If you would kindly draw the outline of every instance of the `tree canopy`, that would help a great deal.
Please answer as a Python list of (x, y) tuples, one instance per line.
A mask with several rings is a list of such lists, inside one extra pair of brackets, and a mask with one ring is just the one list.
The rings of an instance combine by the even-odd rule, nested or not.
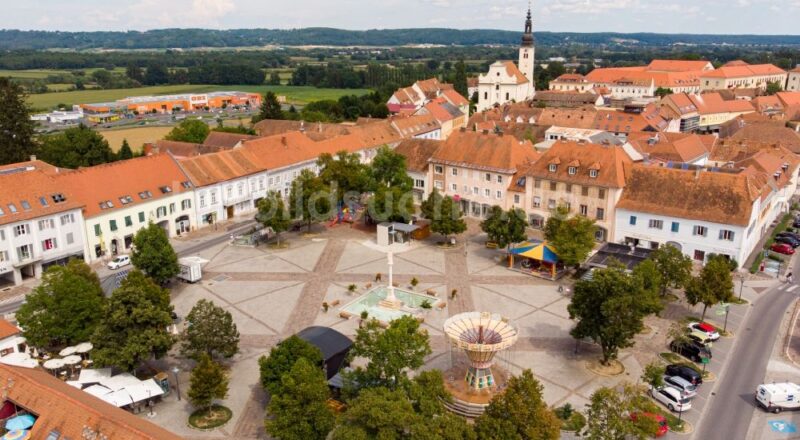
[(729, 263), (725, 257), (719, 255), (708, 259), (699, 276), (692, 278), (687, 285), (685, 291), (687, 302), (693, 306), (699, 303), (703, 303), (702, 321), (705, 317), (708, 306), (713, 306), (721, 302), (729, 301), (733, 295), (733, 282)]
[(506, 212), (499, 206), (495, 205), (491, 209), (488, 216), (480, 224), (481, 228), (488, 236), (489, 240), (497, 244), (498, 247), (510, 247), (512, 243), (517, 243), (523, 241), (527, 238), (526, 233), (527, 221), (525, 211), (518, 208), (513, 208)]
[(378, 186), (397, 187), (404, 191), (411, 191), (413, 184), (412, 179), (408, 176), (405, 156), (396, 152), (387, 146), (382, 146), (377, 152), (370, 165), (370, 169), (372, 181)]
[(206, 354), (212, 357), (222, 357), (229, 358), (238, 352), (239, 333), (232, 317), (231, 313), (220, 307), (215, 305), (211, 300), (200, 299), (191, 310), (186, 319), (187, 326), (182, 346), (183, 354), (197, 359), (201, 354)]
[(179, 273), (179, 268), (177, 260), (177, 255), (171, 245), (165, 231), (159, 226), (150, 222), (147, 227), (139, 230), (136, 234), (133, 241), (133, 250), (131, 254), (131, 260), (135, 267), (142, 271), (158, 283), (163, 283)]
[(322, 355), (318, 348), (294, 335), (292, 335), (272, 348), (268, 356), (259, 357), (260, 377), (261, 385), (272, 395), (280, 393), (282, 385), (282, 377), (292, 369), (299, 359), (306, 359), (310, 364), (318, 366), (322, 364)]
[(377, 320), (369, 320), (365, 325), (358, 329), (354, 343), (350, 353), (350, 357), (362, 357), (368, 360), (366, 367), (358, 367), (348, 375), (358, 387), (373, 386), (385, 386), (389, 388), (394, 388), (406, 378), (407, 370), (413, 370), (421, 367), (424, 363), (424, 358), (432, 353), (429, 343), (427, 332), (421, 330), (419, 321), (409, 316), (404, 316), (391, 322), (388, 328), (383, 328)]
[(257, 204), (258, 211), (255, 216), (255, 220), (265, 228), (271, 228), (276, 234), (279, 241), (281, 233), (287, 230), (290, 225), (291, 220), (284, 204), (283, 199), (278, 191), (271, 191)]
[(88, 341), (98, 325), (105, 309), (105, 298), (98, 278), (92, 269), (81, 260), (73, 259), (66, 266), (54, 265), (47, 269), (42, 278), (42, 283), (31, 292), (15, 316), (23, 330), (23, 334), (29, 345), (46, 349), (62, 347)]
[(358, 199), (362, 193), (366, 192), (372, 187), (369, 167), (361, 162), (361, 156), (357, 153), (349, 153), (343, 150), (336, 153), (335, 156), (328, 153), (324, 153), (320, 155), (317, 161), (317, 165), (320, 169), (319, 176), (329, 187), (334, 194), (336, 198), (337, 203), (345, 200)]
[(423, 216), (431, 221), (431, 231), (443, 235), (446, 239), (451, 235), (463, 233), (466, 229), (466, 223), (463, 218), (463, 213), (458, 203), (448, 196), (442, 197), (435, 188), (430, 194), (426, 200), (421, 203), (421, 211)]
[(520, 375), (511, 377), (504, 392), (495, 396), (491, 401), (485, 411), (476, 421), (475, 429), (480, 439), (495, 440), (557, 440), (560, 436), (561, 423), (552, 410), (548, 407), (543, 398), (543, 387), (530, 370), (526, 369)]
[(101, 134), (84, 125), (75, 126), (58, 133), (40, 137), (41, 143), (37, 150), (37, 158), (55, 166), (74, 169), (81, 167), (88, 167), (113, 162), (116, 158), (108, 143)]
[(210, 132), (210, 128), (206, 123), (201, 120), (193, 119), (185, 119), (176, 126), (166, 135), (165, 139), (175, 141), (194, 143), (198, 144), (203, 143)]
[(290, 370), (282, 375), (281, 379), (282, 385), (279, 392), (272, 395), (269, 403), (268, 410), (270, 417), (266, 422), (266, 429), (270, 435), (283, 440), (325, 440), (333, 428), (335, 420), (333, 413), (327, 403), (330, 393), (324, 373), (317, 364), (311, 362), (302, 356), (291, 366)]
[(292, 217), (303, 221), (306, 225), (309, 232), (312, 223), (322, 221), (329, 218), (331, 214), (331, 200), (329, 189), (322, 179), (309, 170), (305, 168), (292, 183), (290, 198), (290, 212)]
[(153, 357), (160, 358), (172, 347), (175, 341), (173, 337), (168, 331), (168, 327), (172, 324), (170, 299), (167, 291), (160, 287), (138, 270), (132, 270), (113, 293), (109, 300), (107, 309), (95, 331), (92, 340), (94, 346), (92, 357), (96, 366), (116, 367), (126, 371), (132, 371), (144, 361)]
[(192, 405), (199, 409), (206, 409), (212, 406), (214, 399), (223, 399), (227, 396), (229, 380), (226, 375), (221, 365), (213, 361), (211, 357), (204, 353), (200, 355), (197, 364), (192, 371), (190, 379), (190, 386), (187, 396)]
[(29, 159), (30, 155), (37, 149), (34, 140), (35, 122), (31, 120), (28, 108), (25, 100), (26, 96), (21, 86), (5, 77), (0, 77), (0, 165), (25, 161)]
[(692, 265), (692, 260), (675, 247), (670, 245), (660, 246), (660, 247), (650, 254), (649, 259), (655, 263), (656, 267), (660, 274), (660, 291), (661, 295), (665, 295), (668, 288), (683, 288), (691, 277)]
[(263, 97), (259, 113), (253, 118), (253, 123), (261, 120), (270, 119), (279, 120), (284, 118), (281, 106), (276, 95), (273, 91), (267, 91)]
[(117, 160), (125, 160), (130, 159), (134, 157), (133, 152), (127, 140), (128, 139), (123, 139), (122, 145), (121, 145), (120, 149), (117, 154)]
[(368, 211), (371, 218), (378, 221), (394, 221), (406, 223), (411, 219), (414, 212), (414, 204), (413, 193), (400, 186), (395, 186), (387, 187), (380, 184), (373, 195), (368, 202)]
[(575, 284), (573, 296), (568, 308), (571, 319), (577, 320), (576, 325), (571, 331), (571, 335), (578, 339), (589, 337), (601, 347), (603, 355), (602, 362), (606, 364), (617, 356), (619, 349), (633, 345), (633, 337), (643, 329), (643, 318), (658, 309), (658, 298), (654, 292), (644, 289), (642, 282), (638, 277), (626, 274), (620, 266), (611, 266), (607, 268), (595, 271), (591, 280), (582, 280)]
[(595, 245), (596, 226), (594, 220), (581, 215), (569, 216), (569, 211), (564, 207), (558, 207), (548, 219), (545, 225), (545, 238), (555, 249), (561, 262), (569, 266), (577, 266), (585, 260)]

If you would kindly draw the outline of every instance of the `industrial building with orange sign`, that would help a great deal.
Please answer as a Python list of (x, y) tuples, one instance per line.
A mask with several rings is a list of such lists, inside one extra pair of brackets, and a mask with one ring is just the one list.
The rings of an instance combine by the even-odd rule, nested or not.
[(212, 110), (233, 107), (245, 107), (256, 108), (260, 106), (262, 98), (260, 94), (234, 91), (225, 91), (200, 94), (189, 94), (130, 97), (112, 102), (87, 104), (81, 104), (84, 113), (104, 114), (135, 113), (139, 114), (154, 113), (171, 113), (177, 111)]

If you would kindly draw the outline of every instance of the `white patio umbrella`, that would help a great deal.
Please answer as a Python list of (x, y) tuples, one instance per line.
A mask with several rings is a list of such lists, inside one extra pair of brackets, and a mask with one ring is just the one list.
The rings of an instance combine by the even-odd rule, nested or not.
[(46, 361), (43, 365), (43, 367), (49, 370), (57, 370), (62, 368), (66, 365), (65, 364), (63, 359), (51, 359)]
[(74, 367), (75, 365), (80, 363), (82, 359), (81, 356), (77, 355), (71, 355), (62, 359), (65, 365), (71, 366), (70, 367), (70, 373), (74, 375)]
[(75, 346), (76, 352), (80, 354), (84, 354), (87, 353), (93, 349), (93, 344), (89, 342), (84, 342)]
[(59, 353), (60, 356), (68, 356), (74, 354), (76, 351), (76, 347), (72, 346), (70, 346), (61, 350)]

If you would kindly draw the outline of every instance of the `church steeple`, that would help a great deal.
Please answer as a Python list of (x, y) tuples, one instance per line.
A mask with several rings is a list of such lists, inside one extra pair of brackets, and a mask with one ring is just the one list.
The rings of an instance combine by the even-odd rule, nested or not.
[(525, 24), (525, 31), (522, 40), (521, 45), (524, 47), (532, 47), (534, 43), (533, 33), (532, 28), (532, 22), (531, 7), (529, 2), (529, 7), (527, 13)]

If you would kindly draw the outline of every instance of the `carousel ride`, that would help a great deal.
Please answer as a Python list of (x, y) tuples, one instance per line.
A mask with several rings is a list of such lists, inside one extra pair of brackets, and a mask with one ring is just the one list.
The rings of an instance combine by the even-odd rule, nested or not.
[(464, 351), (466, 358), (455, 361), (452, 368), (445, 373), (445, 385), (454, 400), (446, 405), (450, 410), (463, 416), (473, 418), (481, 414), (493, 396), (504, 389), (507, 375), (504, 369), (494, 365), (494, 359), (497, 353), (513, 346), (518, 337), (518, 329), (507, 320), (499, 315), (486, 312), (468, 312), (453, 316), (446, 320), (443, 326), (443, 330), (452, 347)]

